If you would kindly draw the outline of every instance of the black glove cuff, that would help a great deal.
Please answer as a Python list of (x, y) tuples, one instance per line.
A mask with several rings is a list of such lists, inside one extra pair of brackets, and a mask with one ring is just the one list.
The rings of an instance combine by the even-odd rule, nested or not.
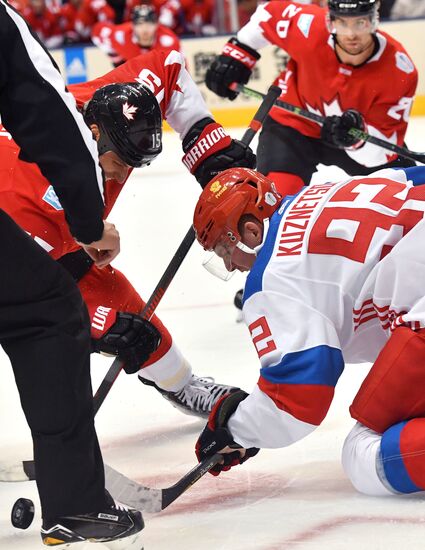
[(225, 399), (224, 399), (219, 407), (218, 413), (215, 419), (215, 424), (217, 428), (225, 427), (228, 431), (227, 424), (230, 417), (236, 410), (239, 405), (249, 394), (242, 390), (240, 390), (228, 395)]
[(191, 127), (182, 141), (182, 148), (185, 153), (193, 146), (199, 137), (203, 130), (207, 125), (215, 122), (213, 118), (208, 117), (204, 117), (206, 118), (201, 119), (197, 122)]

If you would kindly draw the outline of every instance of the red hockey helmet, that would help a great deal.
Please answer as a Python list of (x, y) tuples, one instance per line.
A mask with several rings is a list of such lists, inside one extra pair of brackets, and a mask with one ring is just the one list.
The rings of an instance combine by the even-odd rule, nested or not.
[(250, 214), (260, 221), (270, 217), (278, 206), (282, 198), (277, 191), (273, 182), (258, 172), (247, 168), (231, 168), (220, 173), (211, 180), (204, 189), (199, 198), (195, 210), (193, 223), (197, 239), (205, 250), (213, 250), (218, 243), (227, 244), (234, 248), (241, 238), (238, 229), (238, 223), (243, 215)]

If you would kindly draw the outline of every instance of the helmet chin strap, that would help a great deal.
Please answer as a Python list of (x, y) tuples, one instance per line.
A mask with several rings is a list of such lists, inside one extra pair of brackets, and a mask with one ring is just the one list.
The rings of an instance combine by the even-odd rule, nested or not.
[(248, 254), (257, 256), (257, 252), (256, 249), (251, 248), (246, 245), (240, 241), (238, 241), (236, 245), (236, 248)]

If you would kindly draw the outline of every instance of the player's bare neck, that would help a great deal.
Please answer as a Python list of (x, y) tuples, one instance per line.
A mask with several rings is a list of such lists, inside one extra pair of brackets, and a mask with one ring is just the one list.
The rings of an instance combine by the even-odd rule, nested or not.
[(335, 40), (335, 52), (340, 62), (344, 64), (354, 66), (356, 67), (362, 65), (366, 62), (375, 54), (376, 48), (376, 41), (374, 36), (372, 34), (370, 43), (364, 48), (361, 52), (354, 54), (349, 53), (342, 45), (338, 43), (338, 40)]

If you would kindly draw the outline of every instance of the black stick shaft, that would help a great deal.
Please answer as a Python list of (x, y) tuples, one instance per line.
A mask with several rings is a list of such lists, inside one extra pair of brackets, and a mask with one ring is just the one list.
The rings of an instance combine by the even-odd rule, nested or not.
[(202, 477), (221, 460), (221, 455), (217, 453), (216, 454), (204, 460), (196, 466), (184, 476), (175, 484), (172, 486), (162, 490), (162, 509), (166, 508)]
[[(351, 128), (348, 133), (360, 140), (367, 141), (373, 144), (393, 152), (405, 158), (423, 163), (425, 163), (425, 153), (414, 152), (387, 141), (368, 134), (368, 133), (356, 128)], [(285, 110), (296, 114), (302, 117), (320, 124), (324, 123), (325, 117), (309, 111), (278, 99), (275, 103), (276, 106)], [(241, 84), (235, 84), (230, 87), (234, 90), (256, 99), (260, 99), (265, 97), (266, 95)]]
[[(156, 287), (145, 306), (140, 315), (144, 318), (149, 320), (153, 315), (164, 294), (184, 260), (192, 245), (195, 239), (195, 235), (193, 227), (191, 226), (166, 269)], [(121, 370), (124, 363), (117, 357), (112, 364), (95, 394), (93, 400), (94, 412), (95, 416), (104, 401)]]

